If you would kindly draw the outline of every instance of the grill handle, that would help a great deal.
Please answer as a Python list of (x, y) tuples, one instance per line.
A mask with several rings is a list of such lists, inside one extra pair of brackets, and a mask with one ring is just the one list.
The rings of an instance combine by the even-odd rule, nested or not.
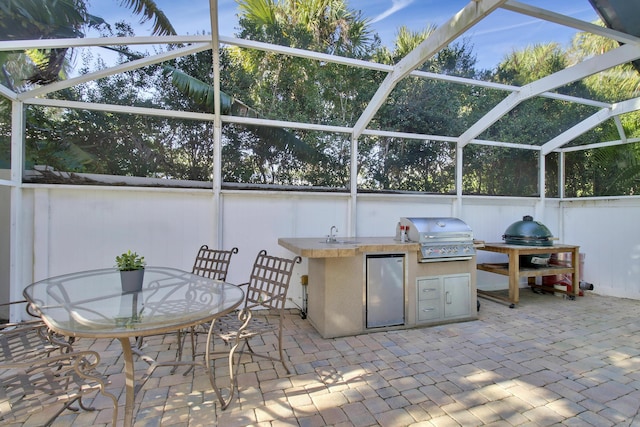
[(460, 257), (442, 257), (426, 258), (422, 258), (417, 262), (422, 263), (442, 262), (453, 261), (462, 261), (471, 260), (473, 256), (462, 256)]

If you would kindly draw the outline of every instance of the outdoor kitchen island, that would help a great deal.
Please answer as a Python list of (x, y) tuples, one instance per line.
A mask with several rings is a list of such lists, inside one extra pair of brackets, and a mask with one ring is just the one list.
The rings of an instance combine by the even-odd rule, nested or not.
[[(279, 238), (279, 245), (302, 257), (308, 258), (307, 317), (316, 330), (325, 338), (337, 337), (391, 329), (409, 328), (477, 319), (476, 272), (475, 255), (463, 260), (439, 260), (435, 262), (419, 262), (420, 244), (414, 241), (400, 242), (391, 237), (369, 237), (345, 238), (328, 244), (322, 237), (310, 238)], [(385, 326), (371, 325), (369, 312), (391, 303), (393, 298), (379, 298), (367, 292), (369, 274), (367, 273), (369, 262), (386, 258), (402, 264), (401, 281), (397, 296), (401, 303), (401, 318)], [(391, 287), (397, 278), (389, 278)]]

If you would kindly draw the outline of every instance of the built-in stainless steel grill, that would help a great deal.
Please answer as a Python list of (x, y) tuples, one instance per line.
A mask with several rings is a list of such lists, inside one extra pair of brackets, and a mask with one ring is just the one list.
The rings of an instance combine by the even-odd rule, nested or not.
[(407, 240), (420, 243), (419, 262), (453, 261), (470, 259), (476, 253), (473, 243), (473, 233), (470, 227), (460, 219), (449, 217), (403, 217), (397, 225), (396, 238), (400, 241), (403, 229)]

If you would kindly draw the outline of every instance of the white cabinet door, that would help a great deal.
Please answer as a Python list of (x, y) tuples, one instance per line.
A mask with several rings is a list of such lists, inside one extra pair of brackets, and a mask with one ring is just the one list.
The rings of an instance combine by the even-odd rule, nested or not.
[(470, 274), (462, 274), (464, 275), (443, 276), (444, 302), (444, 317), (447, 318), (466, 316), (470, 315)]

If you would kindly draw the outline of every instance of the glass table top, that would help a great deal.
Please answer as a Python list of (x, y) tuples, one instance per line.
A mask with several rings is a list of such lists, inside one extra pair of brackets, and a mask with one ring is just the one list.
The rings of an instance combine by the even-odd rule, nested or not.
[(138, 292), (122, 292), (119, 272), (116, 268), (80, 272), (50, 278), (33, 283), (24, 289), (24, 295), (49, 326), (57, 332), (70, 336), (101, 337), (115, 337), (140, 336), (166, 332), (205, 322), (235, 309), (244, 300), (243, 290), (233, 284), (210, 279), (172, 268), (146, 266), (142, 290)]

